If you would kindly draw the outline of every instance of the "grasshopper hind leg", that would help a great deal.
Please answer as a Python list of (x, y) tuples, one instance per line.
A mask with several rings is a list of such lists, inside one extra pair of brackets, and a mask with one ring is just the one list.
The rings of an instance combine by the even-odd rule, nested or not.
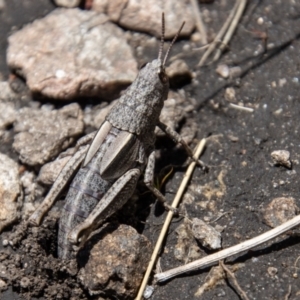
[(53, 206), (59, 195), (70, 179), (74, 174), (84, 159), (86, 153), (89, 146), (85, 145), (80, 147), (78, 151), (72, 156), (60, 173), (57, 178), (49, 192), (44, 200), (35, 211), (31, 216), (28, 221), (31, 225), (35, 226), (39, 226), (43, 217), (49, 210)]
[(76, 226), (70, 233), (68, 237), (69, 241), (73, 244), (77, 244), (78, 242), (82, 245), (90, 236), (93, 231), (94, 230), (103, 224), (106, 219), (122, 207), (132, 195), (135, 189), (138, 180), (140, 176), (141, 172), (138, 168), (133, 168), (128, 171), (117, 180), (115, 182), (105, 194), (101, 200), (96, 206), (86, 219), (81, 223)]

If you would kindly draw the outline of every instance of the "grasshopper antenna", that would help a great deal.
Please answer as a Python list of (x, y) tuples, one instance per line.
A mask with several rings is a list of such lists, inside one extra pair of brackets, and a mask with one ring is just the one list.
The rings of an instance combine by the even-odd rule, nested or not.
[(165, 24), (164, 11), (162, 14), (162, 25), (161, 40), (159, 51), (158, 59), (161, 60), (162, 60), (162, 55), (164, 43), (165, 33)]
[(162, 66), (164, 67), (166, 62), (171, 49), (178, 37), (185, 23), (185, 21), (184, 21), (176, 34), (171, 43), (165, 55)]

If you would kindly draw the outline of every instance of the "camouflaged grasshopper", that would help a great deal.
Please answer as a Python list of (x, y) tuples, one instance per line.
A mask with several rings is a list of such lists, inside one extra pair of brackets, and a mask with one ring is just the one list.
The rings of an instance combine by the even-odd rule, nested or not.
[(58, 246), (58, 256), (63, 259), (72, 258), (73, 254), (72, 245), (79, 243), (83, 244), (93, 231), (102, 224), (110, 216), (123, 206), (132, 195), (141, 174), (145, 171), (144, 180), (146, 185), (161, 202), (165, 203), (165, 197), (153, 185), (155, 157), (154, 147), (155, 139), (155, 127), (157, 126), (177, 142), (184, 146), (189, 156), (193, 157), (192, 151), (179, 135), (158, 120), (169, 90), (169, 81), (165, 71), (165, 64), (170, 50), (179, 35), (184, 23), (173, 40), (163, 60), (162, 57), (164, 38), (164, 14), (162, 20), (162, 36), (158, 59), (154, 60), (141, 69), (136, 79), (107, 115), (106, 119), (97, 132), (84, 137), (76, 143), (78, 150), (68, 162), (59, 175), (45, 199), (29, 219), (29, 223), (38, 226), (41, 222), (42, 218), (51, 207), (61, 191), (78, 168), (80, 168), (70, 185), (59, 223)]

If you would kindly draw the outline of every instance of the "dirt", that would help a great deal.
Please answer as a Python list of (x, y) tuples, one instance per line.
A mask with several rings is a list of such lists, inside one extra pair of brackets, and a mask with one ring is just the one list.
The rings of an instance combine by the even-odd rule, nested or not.
[[(191, 118), (198, 123), (198, 138), (207, 137), (209, 142), (201, 159), (209, 165), (209, 171), (205, 174), (198, 168), (193, 175), (192, 186), (200, 186), (201, 193), (196, 193), (191, 189), (186, 192), (194, 195), (194, 201), (185, 203), (187, 216), (191, 219), (195, 217), (212, 221), (222, 214), (220, 218), (211, 224), (222, 227), (222, 247), (226, 248), (253, 237), (270, 229), (264, 222), (263, 215), (264, 208), (276, 197), (293, 197), (300, 208), (300, 201), (298, 195), (300, 165), (299, 142), (300, 125), (298, 119), (300, 108), (299, 96), (300, 79), (299, 60), (300, 34), (300, 4), (295, 1), (250, 1), (229, 47), (218, 62), (200, 69), (196, 68), (201, 56), (200, 52), (190, 51), (182, 57), (196, 76), (191, 83), (183, 87), (187, 95), (196, 99), (197, 106), (189, 115), (186, 123), (181, 123), (183, 129)], [(2, 299), (93, 299), (78, 281), (76, 264), (65, 265), (56, 258), (57, 218), (55, 214), (46, 219), (41, 227), (22, 231), (22, 224), (8, 228), (1, 236), (0, 263), (3, 272), (0, 276), (9, 286), (1, 295)], [(300, 299), (299, 267), (297, 263), (300, 238), (296, 230), (245, 253), (226, 260), (228, 265), (238, 265), (234, 273), (239, 284), (250, 299)], [(26, 0), (20, 6), (19, 1), (6, 1), (7, 5), (1, 13), (0, 39), (1, 43), (0, 58), (0, 70), (2, 79), (7, 79), (9, 74), (5, 61), (6, 39), (13, 25), (17, 28), (49, 12), (54, 7), (50, 1), (37, 2)], [(195, 295), (206, 281), (210, 268), (167, 281), (155, 287), (152, 299), (199, 299)], [(132, 224), (155, 244), (165, 214), (161, 208), (153, 205), (154, 198), (141, 196), (137, 203), (136, 214), (132, 220), (126, 221), (126, 207), (119, 221)], [(220, 275), (216, 281), (202, 294), (201, 299), (241, 299), (233, 283)], [(157, 145), (161, 153), (157, 165), (157, 172), (170, 163), (181, 164), (186, 158), (185, 152), (168, 140), (159, 138)], [(174, 250), (177, 243), (176, 229), (182, 220), (173, 219), (160, 262), (162, 269), (166, 270), (185, 263), (174, 258)], [(217, 1), (213, 4), (203, 4), (202, 8), (214, 12), (214, 19), (206, 26), (209, 32), (218, 32), (235, 1)], [(170, 202), (184, 174), (184, 169), (176, 167), (163, 190)], [(242, 75), (234, 79), (221, 79), (215, 71), (219, 63), (241, 67)], [(276, 150), (288, 150), (291, 156), (292, 170), (273, 165), (271, 153)], [(225, 97), (226, 87), (234, 87), (236, 103), (255, 109), (252, 113), (231, 108)], [(23, 237), (12, 247), (2, 247), (3, 240), (16, 231), (23, 232)], [(182, 39), (175, 46), (173, 55), (180, 53), (191, 41)], [(156, 56), (157, 48), (153, 46), (142, 60), (151, 60)], [(16, 159), (15, 155), (9, 154), (12, 145), (8, 143), (1, 146), (1, 151)], [(204, 255), (212, 252), (201, 248)], [(141, 195), (144, 188), (139, 188)]]

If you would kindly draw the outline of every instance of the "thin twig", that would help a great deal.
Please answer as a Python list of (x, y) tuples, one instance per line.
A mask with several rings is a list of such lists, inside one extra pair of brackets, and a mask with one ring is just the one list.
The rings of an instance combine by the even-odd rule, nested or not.
[(206, 45), (208, 43), (207, 41), (207, 37), (206, 30), (204, 24), (202, 20), (200, 9), (196, 0), (191, 0), (191, 3), (193, 7), (194, 15), (196, 20), (196, 24), (197, 28), (201, 35), (201, 38), (202, 44)]
[(284, 300), (288, 300), (290, 298), (291, 292), (291, 285), (289, 285), (288, 291), (289, 292), (285, 295)]
[(231, 103), (230, 102), (229, 107), (230, 107), (240, 110), (252, 113), (254, 110), (255, 109), (247, 107), (239, 105), (238, 105)]
[(222, 267), (226, 274), (226, 276), (231, 278), (235, 287), (238, 292), (240, 297), (244, 300), (249, 300), (248, 296), (246, 294), (240, 286), (233, 272), (231, 272), (231, 270), (227, 268), (222, 259), (219, 263), (221, 267)]
[(202, 51), (206, 49), (210, 46), (210, 44), (206, 44), (200, 47), (194, 48), (192, 48), (192, 51)]
[(298, 256), (294, 264), (294, 268), (297, 269), (298, 269), (297, 265), (298, 261), (300, 258), (300, 256)]
[[(140, 300), (143, 294), (145, 288), (147, 284), (150, 274), (157, 259), (158, 254), (161, 248), (161, 246), (165, 237), (171, 221), (174, 213), (170, 210), (167, 215), (166, 219), (159, 236), (153, 252), (141, 285), (136, 300)], [(189, 166), (184, 176), (180, 186), (172, 203), (171, 207), (177, 208), (180, 200), (183, 194), (187, 184), (189, 180), (196, 165), (196, 162), (193, 161)], [(205, 146), (206, 140), (202, 139), (198, 145), (195, 152), (194, 157), (198, 159), (203, 150)]]
[(203, 55), (200, 61), (197, 66), (200, 67), (204, 65), (207, 59), (216, 48), (216, 47), (221, 40), (228, 28), (234, 17), (234, 16), (236, 13), (239, 3), (240, 0), (237, 0), (226, 21), (219, 32), (218, 33), (214, 40), (210, 45), (207, 50)]
[(251, 5), (253, 6), (249, 8), (247, 12), (247, 14), (244, 19), (244, 27), (246, 27), (252, 16), (252, 15), (257, 7), (260, 3), (262, 1), (258, 0), (257, 1), (257, 2)]
[(214, 61), (218, 60), (221, 54), (228, 45), (228, 44), (234, 33), (242, 15), (246, 6), (247, 2), (247, 0), (237, 0), (240, 2), (237, 10), (235, 15), (227, 32), (224, 38), (222, 43), (218, 49), (213, 59), (213, 61)]
[(230, 211), (226, 212), (225, 212), (221, 214), (215, 219), (209, 222), (210, 224), (215, 222), (222, 218), (224, 216), (231, 213)]
[(258, 236), (246, 241), (208, 256), (187, 264), (183, 266), (172, 269), (162, 273), (157, 274), (154, 276), (158, 282), (162, 282), (167, 280), (173, 277), (195, 270), (210, 266), (221, 260), (248, 250), (253, 248), (266, 242), (284, 233), (300, 224), (300, 214), (292, 219), (271, 230), (268, 231)]

